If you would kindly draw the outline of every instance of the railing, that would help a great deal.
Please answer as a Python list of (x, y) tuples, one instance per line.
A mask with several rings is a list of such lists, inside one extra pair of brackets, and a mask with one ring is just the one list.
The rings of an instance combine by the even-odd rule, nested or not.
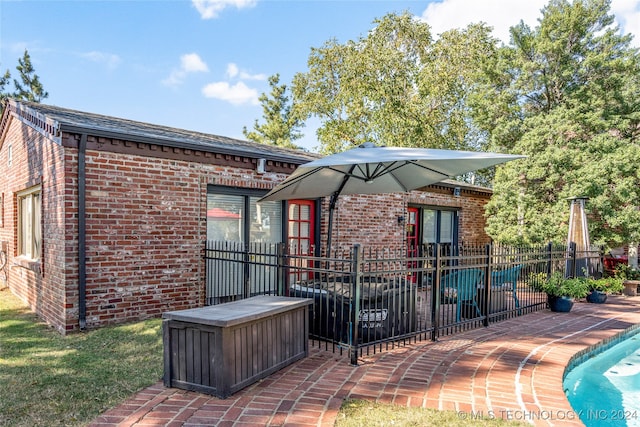
[(476, 246), (426, 245), (420, 248), (416, 256), (408, 257), (405, 249), (369, 250), (356, 245), (345, 251), (333, 250), (330, 258), (313, 255), (313, 248), (303, 252), (283, 244), (254, 243), (248, 246), (240, 243), (209, 241), (206, 246), (205, 257), (207, 268), (207, 304), (217, 304), (261, 294), (283, 295), (315, 299), (310, 316), (310, 335), (319, 345), (340, 353), (347, 351), (353, 364), (357, 363), (358, 356), (425, 339), (434, 340), (440, 337), (546, 308), (546, 295), (532, 290), (531, 281), (539, 278), (541, 273), (563, 272), (568, 276), (584, 272), (594, 274), (603, 269), (599, 250), (577, 251), (575, 246), (510, 247), (498, 245), (480, 245)]

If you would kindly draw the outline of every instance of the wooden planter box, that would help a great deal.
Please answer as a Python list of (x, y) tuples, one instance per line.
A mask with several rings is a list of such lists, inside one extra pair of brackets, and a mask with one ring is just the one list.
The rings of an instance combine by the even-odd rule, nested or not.
[(239, 301), (194, 309), (163, 313), (164, 375), (164, 386), (202, 392), (224, 398), (286, 366), (308, 355), (308, 307), (313, 300), (308, 299), (268, 296), (258, 296)]

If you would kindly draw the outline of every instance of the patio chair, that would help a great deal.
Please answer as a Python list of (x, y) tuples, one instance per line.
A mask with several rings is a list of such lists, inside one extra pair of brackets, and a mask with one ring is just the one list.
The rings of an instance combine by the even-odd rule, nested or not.
[(511, 292), (514, 299), (515, 306), (518, 310), (518, 314), (521, 314), (520, 304), (517, 295), (517, 281), (523, 265), (516, 265), (516, 266), (502, 270), (491, 271), (491, 288), (500, 288)]
[(482, 316), (481, 312), (476, 299), (478, 288), (482, 283), (484, 275), (483, 271), (479, 269), (462, 269), (451, 272), (441, 278), (441, 290), (449, 290), (449, 301), (453, 302), (453, 293), (455, 294), (456, 312), (456, 322), (461, 322), (461, 310), (463, 304), (475, 311), (478, 317)]

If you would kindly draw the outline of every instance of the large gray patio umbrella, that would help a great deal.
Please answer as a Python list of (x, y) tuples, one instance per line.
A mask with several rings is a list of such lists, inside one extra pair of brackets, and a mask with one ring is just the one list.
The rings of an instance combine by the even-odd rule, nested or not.
[(407, 192), (469, 172), (485, 168), (521, 158), (526, 156), (494, 153), (416, 148), (390, 147), (382, 147), (367, 143), (350, 150), (321, 158), (299, 166), (289, 177), (275, 187), (258, 202), (298, 199), (312, 199), (330, 196), (327, 250), (330, 250), (334, 207), (339, 195)]

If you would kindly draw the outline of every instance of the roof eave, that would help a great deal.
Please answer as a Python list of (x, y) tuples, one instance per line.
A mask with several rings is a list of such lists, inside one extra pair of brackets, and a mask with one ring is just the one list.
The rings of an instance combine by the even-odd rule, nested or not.
[(98, 137), (117, 139), (139, 143), (153, 144), (196, 151), (213, 152), (226, 155), (231, 155), (257, 159), (262, 158), (267, 158), (270, 160), (300, 165), (309, 162), (309, 159), (292, 156), (284, 156), (264, 151), (229, 149), (221, 147), (210, 147), (200, 144), (195, 144), (169, 138), (152, 137), (127, 133), (68, 124), (66, 123), (60, 123), (60, 129), (62, 132), (78, 134), (86, 134)]

